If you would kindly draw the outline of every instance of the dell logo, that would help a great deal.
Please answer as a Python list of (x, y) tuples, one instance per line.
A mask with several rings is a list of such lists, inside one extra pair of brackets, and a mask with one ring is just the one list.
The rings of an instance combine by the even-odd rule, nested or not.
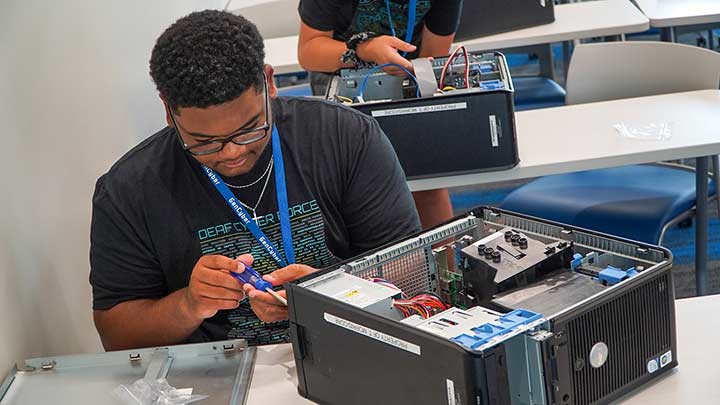
[(606, 344), (602, 342), (597, 342), (592, 348), (590, 352), (589, 359), (591, 366), (595, 368), (598, 368), (604, 365), (608, 357), (608, 348)]

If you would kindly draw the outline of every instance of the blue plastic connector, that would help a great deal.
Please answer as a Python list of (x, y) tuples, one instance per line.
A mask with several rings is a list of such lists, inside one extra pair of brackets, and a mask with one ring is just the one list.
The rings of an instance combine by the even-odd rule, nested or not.
[(517, 309), (498, 318), (496, 321), (477, 326), (471, 329), (472, 335), (464, 333), (453, 338), (451, 340), (464, 346), (472, 349), (476, 349), (494, 338), (511, 332), (520, 326), (528, 324), (542, 318), (542, 314), (522, 309)]
[(624, 270), (611, 266), (607, 266), (607, 268), (601, 271), (598, 275), (598, 279), (608, 285), (613, 285), (634, 276), (638, 274), (634, 267), (629, 268), (628, 270)]
[(583, 255), (579, 253), (575, 253), (572, 260), (571, 261), (570, 266), (572, 271), (575, 271), (577, 267), (579, 267), (582, 263), (584, 257)]

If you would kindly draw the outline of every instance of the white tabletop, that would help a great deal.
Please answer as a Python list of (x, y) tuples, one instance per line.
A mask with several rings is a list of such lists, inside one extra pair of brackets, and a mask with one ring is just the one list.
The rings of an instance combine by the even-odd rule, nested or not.
[(689, 25), (703, 24), (720, 22), (720, 0), (635, 0), (636, 4), (649, 19), (651, 27), (665, 27)]
[[(520, 162), (514, 169), (474, 174), (408, 181), (412, 191), (479, 184), (595, 169), (713, 155), (720, 152), (720, 90), (705, 90), (594, 103), (520, 112), (516, 113), (516, 129)], [(672, 135), (670, 139), (659, 141), (641, 140), (623, 137), (612, 127), (620, 122), (637, 128), (650, 124), (672, 124)]]
[[(676, 301), (677, 330), (679, 367), (664, 376), (624, 397), (618, 403), (627, 404), (651, 404), (655, 405), (676, 404), (707, 404), (712, 399), (716, 400), (720, 399), (720, 386), (717, 382), (717, 378), (720, 374), (720, 343), (720, 318), (716, 316), (720, 309), (720, 295), (687, 299)], [(297, 394), (297, 374), (290, 344), (260, 347), (247, 405), (264, 405), (268, 403), (288, 405), (314, 404)]]
[[(471, 51), (479, 51), (533, 45), (599, 36), (609, 36), (644, 31), (649, 28), (649, 20), (628, 0), (597, 0), (592, 1), (555, 6), (555, 22), (535, 27), (459, 42), (464, 45)], [(265, 40), (266, 54), (266, 63), (271, 64), (278, 74), (302, 71), (297, 58), (297, 35)]]
[(455, 45), (465, 45), (469, 51), (480, 51), (507, 48), (573, 40), (599, 36), (609, 36), (646, 31), (649, 27), (649, 20), (628, 0), (598, 0), (584, 2), (565, 4), (555, 6), (555, 19), (554, 23), (459, 42)]

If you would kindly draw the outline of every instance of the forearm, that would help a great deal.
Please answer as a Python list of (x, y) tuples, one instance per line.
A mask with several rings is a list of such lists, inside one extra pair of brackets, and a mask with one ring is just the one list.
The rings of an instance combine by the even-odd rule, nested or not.
[(315, 37), (300, 44), (298, 50), (298, 58), (301, 66), (306, 70), (320, 72), (333, 72), (339, 69), (354, 66), (350, 64), (343, 64), (340, 60), (341, 55), (347, 50), (346, 43), (327, 37)]
[(190, 313), (185, 295), (187, 287), (158, 300), (143, 299), (123, 302), (108, 310), (94, 312), (95, 323), (104, 346), (106, 350), (121, 350), (135, 348), (170, 345), (182, 343), (198, 328), (202, 321)]

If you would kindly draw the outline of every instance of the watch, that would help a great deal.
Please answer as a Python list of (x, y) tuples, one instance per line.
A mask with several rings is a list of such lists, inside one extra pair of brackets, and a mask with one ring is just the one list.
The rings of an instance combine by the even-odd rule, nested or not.
[(346, 42), (347, 49), (340, 57), (340, 61), (345, 64), (353, 64), (358, 68), (362, 68), (374, 65), (373, 63), (364, 61), (358, 56), (356, 50), (358, 45), (378, 36), (378, 34), (371, 32), (362, 32), (352, 35)]

